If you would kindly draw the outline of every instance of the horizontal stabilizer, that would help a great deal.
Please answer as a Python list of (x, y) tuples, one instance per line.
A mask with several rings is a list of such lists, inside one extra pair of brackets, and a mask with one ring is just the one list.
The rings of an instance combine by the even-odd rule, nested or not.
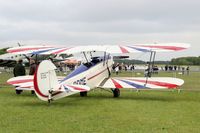
[(29, 76), (31, 75), (27, 76), (22, 76), (14, 77), (8, 80), (7, 79), (7, 83), (16, 87), (16, 89), (21, 90), (34, 90), (33, 87), (33, 76)]
[(90, 89), (88, 86), (84, 85), (59, 85), (61, 86), (57, 89), (54, 89), (51, 91), (56, 92), (83, 92), (91, 90)]
[[(33, 79), (34, 76), (30, 75), (25, 75), (27, 76), (21, 76), (10, 78), (11, 79), (7, 80), (7, 83), (16, 87), (15, 89), (22, 90), (34, 90)], [(62, 79), (65, 77), (59, 76), (58, 76), (58, 81), (64, 80)]]

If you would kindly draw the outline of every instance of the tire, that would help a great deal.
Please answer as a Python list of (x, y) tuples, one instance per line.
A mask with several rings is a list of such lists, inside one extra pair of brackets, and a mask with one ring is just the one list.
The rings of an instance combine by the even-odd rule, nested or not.
[(33, 94), (34, 96), (35, 92), (34, 89), (33, 91), (32, 89), (31, 94)]
[(22, 90), (16, 90), (16, 94), (18, 95), (22, 93), (24, 91)]
[(120, 90), (117, 88), (113, 90), (113, 97), (119, 97), (120, 95)]
[(80, 96), (82, 97), (86, 97), (87, 95), (87, 91), (83, 92), (80, 92)]

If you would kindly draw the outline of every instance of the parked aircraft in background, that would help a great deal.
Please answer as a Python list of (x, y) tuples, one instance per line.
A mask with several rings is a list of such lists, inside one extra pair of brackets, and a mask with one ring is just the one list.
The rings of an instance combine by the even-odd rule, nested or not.
[(8, 53), (0, 55), (0, 67), (11, 67), (15, 66), (17, 60), (22, 59), (24, 63), (28, 63), (28, 59), (23, 55), (21, 54)]

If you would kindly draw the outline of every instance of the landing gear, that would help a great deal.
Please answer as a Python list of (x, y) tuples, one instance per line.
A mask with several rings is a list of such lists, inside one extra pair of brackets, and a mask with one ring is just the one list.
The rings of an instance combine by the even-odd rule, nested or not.
[(22, 93), (24, 91), (22, 90), (16, 90), (16, 94), (18, 95)]
[(50, 99), (48, 99), (48, 104), (50, 104), (52, 100)]
[(83, 92), (80, 92), (80, 96), (83, 97), (87, 96), (87, 91)]
[(116, 87), (113, 91), (112, 89), (113, 93), (113, 97), (119, 97), (120, 95), (120, 90), (117, 88)]
[(51, 90), (49, 90), (48, 101), (49, 105), (51, 103), (52, 99), (52, 95), (53, 91)]
[(31, 94), (35, 94), (35, 91), (33, 90), (32, 89)]

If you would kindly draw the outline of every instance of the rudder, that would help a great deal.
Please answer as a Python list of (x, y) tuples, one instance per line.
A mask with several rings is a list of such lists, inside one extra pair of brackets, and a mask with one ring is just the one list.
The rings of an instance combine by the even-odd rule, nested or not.
[(51, 90), (58, 89), (60, 87), (55, 71), (56, 67), (52, 62), (48, 60), (43, 60), (45, 61), (42, 61), (38, 67), (36, 73), (35, 71), (34, 80), (34, 87), (36, 94), (39, 98), (40, 99), (44, 101), (48, 101), (49, 99), (49, 95)]

